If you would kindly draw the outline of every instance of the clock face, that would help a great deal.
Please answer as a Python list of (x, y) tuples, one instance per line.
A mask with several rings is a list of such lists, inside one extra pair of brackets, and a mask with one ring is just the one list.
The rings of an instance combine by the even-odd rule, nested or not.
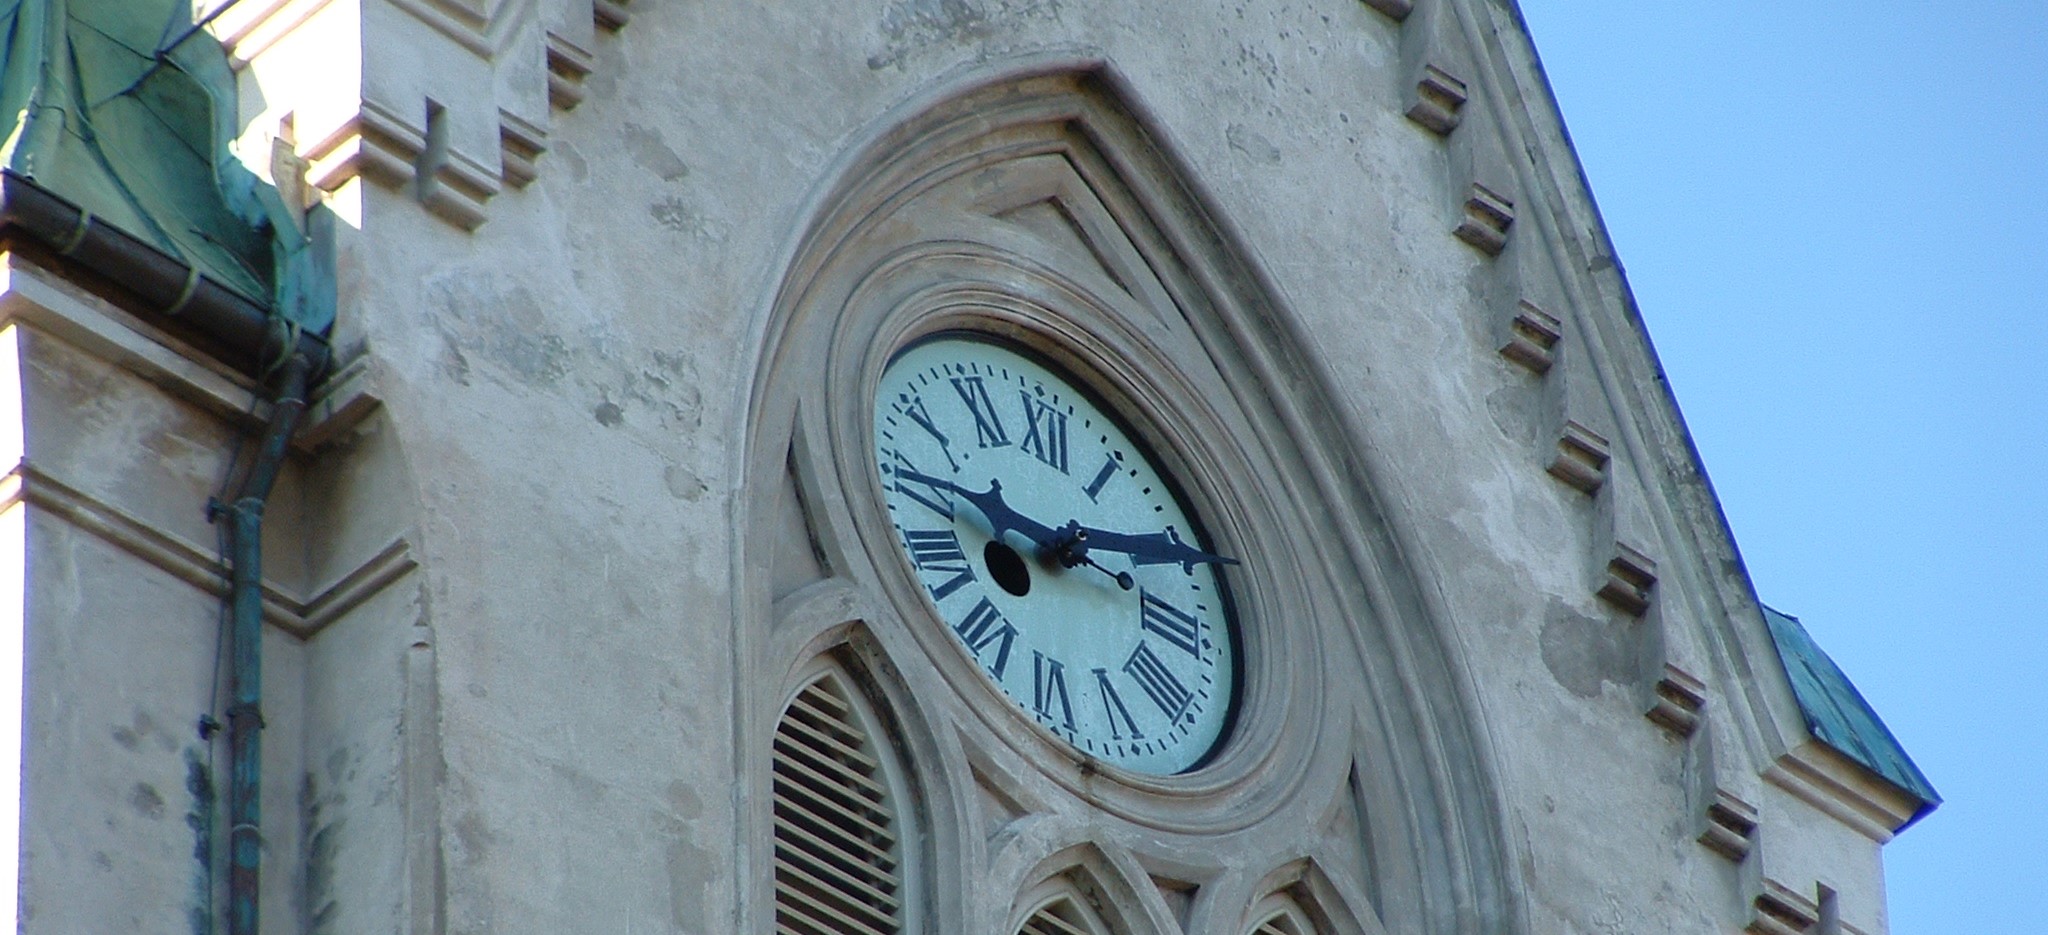
[(1236, 560), (1212, 553), (1165, 475), (1117, 418), (1062, 373), (1005, 345), (972, 336), (948, 335), (913, 345), (885, 368), (875, 407), (876, 455), (895, 538), (954, 642), (1025, 715), (1087, 754), (1134, 770), (1165, 775), (1193, 768), (1217, 746), (1231, 714), (1238, 672), (1234, 623), (1218, 569)]

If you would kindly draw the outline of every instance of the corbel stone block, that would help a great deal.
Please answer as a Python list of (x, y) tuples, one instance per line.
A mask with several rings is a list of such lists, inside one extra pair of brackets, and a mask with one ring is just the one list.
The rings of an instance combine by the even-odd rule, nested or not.
[(616, 32), (624, 27), (630, 20), (630, 14), (627, 8), (629, 0), (593, 0), (592, 7), (593, 20), (596, 27), (609, 32)]
[(583, 47), (557, 33), (549, 31), (546, 43), (547, 82), (549, 101), (554, 108), (566, 111), (574, 109), (585, 99), (584, 81), (593, 68), (594, 57)]
[(1605, 580), (1596, 595), (1631, 616), (1640, 616), (1647, 611), (1650, 601), (1650, 593), (1656, 582), (1656, 562), (1641, 552), (1625, 544), (1617, 542), (1614, 547), (1614, 555), (1607, 563)]
[(1447, 135), (1458, 126), (1461, 118), (1460, 112), (1467, 99), (1468, 90), (1465, 82), (1434, 64), (1424, 64), (1420, 78), (1409, 95), (1406, 114), (1411, 120), (1441, 136)]
[(546, 150), (547, 132), (544, 128), (501, 108), (499, 129), (500, 135), (502, 174), (506, 183), (516, 188), (523, 188), (534, 180), (538, 175), (537, 159)]
[(1758, 822), (1758, 813), (1756, 807), (1723, 790), (1716, 788), (1713, 801), (1706, 810), (1704, 828), (1697, 840), (1706, 847), (1737, 863), (1743, 861), (1753, 849)]
[(1763, 890), (1753, 899), (1754, 916), (1745, 931), (1753, 935), (1805, 935), (1819, 920), (1819, 908), (1815, 902), (1776, 882), (1766, 879), (1763, 883)]
[(1605, 482), (1607, 467), (1611, 458), (1607, 439), (1576, 421), (1566, 420), (1557, 443), (1557, 451), (1547, 469), (1550, 474), (1570, 486), (1590, 495), (1596, 493)]
[(403, 186), (413, 179), (417, 160), (426, 147), (425, 128), (412, 125), (383, 106), (371, 101), (363, 101), (354, 117), (344, 122), (323, 138), (315, 141), (304, 150), (309, 182), (324, 191), (332, 192), (358, 176), (392, 188)]
[(466, 230), (474, 230), (487, 220), (484, 204), (500, 190), (500, 173), (475, 162), (460, 152), (451, 151), (435, 161), (426, 174), (418, 178), (418, 196), (422, 204), (438, 216)]
[[(223, 7), (212, 27), (229, 51), (231, 67), (250, 73), (263, 88), (266, 111), (249, 125), (269, 127), (293, 119), (312, 187), (334, 194), (356, 177), (393, 190), (408, 188), (429, 211), (467, 230), (483, 223), (485, 203), (506, 187), (525, 187), (538, 173), (538, 157), (547, 147), (549, 114), (582, 102), (598, 39), (626, 25), (629, 0), (393, 0), (375, 7), (398, 15), (370, 14), (370, 5), (329, 3), (324, 0), (247, 0)], [(337, 73), (334, 49), (358, 59)]]
[(1498, 256), (1506, 247), (1508, 231), (1514, 220), (1514, 204), (1512, 200), (1475, 181), (1471, 187), (1463, 206), (1463, 215), (1454, 233), (1460, 240), (1490, 256)]
[(1555, 347), (1562, 336), (1562, 321), (1526, 299), (1520, 299), (1513, 314), (1508, 320), (1506, 338), (1498, 350), (1505, 357), (1539, 375), (1547, 374), (1553, 363)]
[(1403, 22), (1413, 10), (1413, 3), (1409, 0), (1362, 0), (1363, 3), (1397, 22)]
[(1649, 719), (1680, 737), (1690, 736), (1698, 727), (1706, 701), (1704, 682), (1668, 661), (1663, 665), (1663, 676), (1655, 683), (1653, 704), (1645, 713)]

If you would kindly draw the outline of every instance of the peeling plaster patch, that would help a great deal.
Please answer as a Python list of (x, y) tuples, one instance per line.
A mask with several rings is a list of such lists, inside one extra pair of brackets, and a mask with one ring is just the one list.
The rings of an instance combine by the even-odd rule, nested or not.
[(1518, 386), (1499, 387), (1486, 396), (1486, 408), (1493, 423), (1505, 438), (1518, 442), (1533, 443), (1537, 419), (1535, 410), (1539, 400), (1535, 395)]
[(1542, 660), (1560, 686), (1579, 698), (1595, 698), (1601, 694), (1604, 682), (1626, 687), (1634, 681), (1633, 653), (1627, 634), (1633, 631), (1618, 627), (1610, 621), (1588, 617), (1553, 598), (1548, 610), (1540, 638)]
[(573, 145), (565, 140), (554, 145), (554, 155), (567, 167), (569, 175), (576, 183), (583, 183), (589, 179), (588, 162)]
[(671, 920), (677, 931), (690, 931), (692, 926), (703, 921), (706, 898), (714, 883), (707, 871), (720, 864), (720, 854), (694, 845), (687, 840), (685, 826), (678, 822), (670, 825), (669, 832), (674, 838), (667, 849), (666, 860), (669, 879)]
[(1057, 22), (1060, 14), (1060, 0), (899, 0), (884, 12), (880, 25), (883, 38), (883, 50), (869, 57), (866, 64), (872, 71), (898, 66), (912, 53), (930, 46), (959, 45), (984, 41), (993, 36), (1005, 22), (1034, 18)]
[(1240, 124), (1230, 124), (1226, 132), (1226, 138), (1230, 147), (1254, 161), (1269, 165), (1277, 165), (1281, 160), (1281, 152), (1272, 142), (1247, 126)]
[(639, 124), (628, 122), (623, 125), (622, 136), (623, 147), (635, 163), (667, 182), (677, 181), (687, 176), (690, 170), (688, 166), (673, 149), (668, 146), (659, 131)]
[(708, 486), (702, 479), (685, 467), (678, 465), (671, 465), (664, 471), (664, 483), (671, 494), (679, 499), (694, 502), (703, 498), (708, 492)]
[(539, 299), (525, 286), (505, 286), (480, 276), (463, 273), (428, 283), (426, 291), (430, 307), (441, 313), (430, 315), (444, 342), (443, 371), (465, 385), (472, 370), (472, 355), (496, 365), (521, 384), (550, 388), (571, 372), (569, 348), (562, 337), (541, 330), (547, 319)]

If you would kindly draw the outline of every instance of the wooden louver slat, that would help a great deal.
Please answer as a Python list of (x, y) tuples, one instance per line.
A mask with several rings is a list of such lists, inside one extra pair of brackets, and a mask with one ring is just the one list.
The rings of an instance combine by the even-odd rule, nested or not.
[(900, 873), (896, 819), (879, 752), (860, 712), (835, 677), (824, 674), (805, 686), (790, 703), (776, 729), (773, 747), (774, 881), (776, 932), (791, 935), (889, 935), (901, 930)]

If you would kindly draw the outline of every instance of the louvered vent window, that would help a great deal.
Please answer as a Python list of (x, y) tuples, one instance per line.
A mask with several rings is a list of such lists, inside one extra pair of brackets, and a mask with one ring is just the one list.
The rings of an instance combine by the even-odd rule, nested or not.
[(1253, 930), (1251, 935), (1317, 935), (1318, 928), (1309, 921), (1299, 904), (1283, 895), (1276, 894), (1264, 901), (1255, 909), (1254, 917), (1260, 917), (1259, 910), (1263, 910), (1263, 919)]
[(1252, 935), (1313, 935), (1313, 933), (1298, 926), (1295, 921), (1285, 912), (1274, 914), (1261, 923), (1254, 931)]
[(805, 686), (790, 703), (775, 731), (773, 764), (774, 874), (776, 932), (794, 935), (877, 935), (901, 931), (899, 829), (879, 751), (871, 739), (866, 718), (836, 678), (827, 673)]
[(1102, 930), (1092, 923), (1085, 911), (1068, 898), (1056, 899), (1042, 907), (1027, 920), (1020, 929), (1018, 935), (1095, 935)]

